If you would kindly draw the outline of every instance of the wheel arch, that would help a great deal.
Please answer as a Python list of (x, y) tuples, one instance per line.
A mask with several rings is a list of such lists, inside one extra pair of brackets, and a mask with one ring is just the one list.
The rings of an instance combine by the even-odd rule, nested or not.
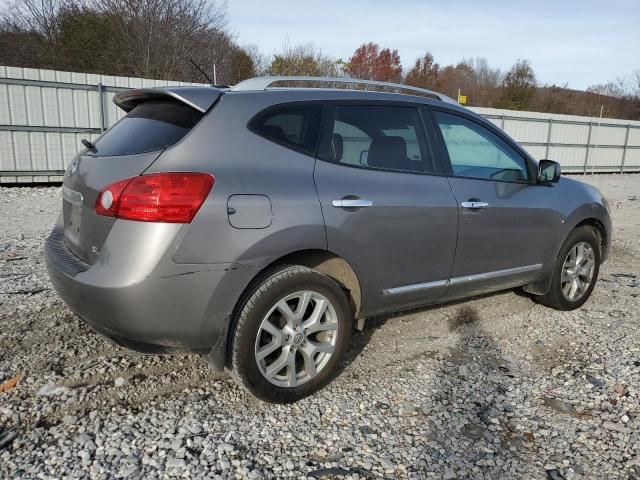
[[(248, 290), (252, 289), (259, 280), (267, 273), (274, 270), (283, 265), (301, 265), (315, 270), (328, 276), (338, 283), (347, 296), (353, 315), (357, 318), (362, 309), (362, 292), (360, 282), (356, 273), (350, 264), (345, 259), (334, 253), (327, 250), (313, 249), (307, 249), (294, 252), (284, 255), (268, 264), (257, 273), (247, 289)], [(239, 304), (243, 299), (242, 297)]]
[(225, 330), (222, 334), (224, 340), (216, 344), (209, 354), (205, 355), (205, 360), (213, 367), (219, 370), (228, 365), (233, 336), (239, 311), (247, 298), (265, 276), (282, 266), (289, 265), (300, 265), (313, 269), (330, 277), (345, 291), (349, 305), (355, 318), (359, 318), (362, 308), (362, 292), (360, 282), (356, 273), (350, 264), (345, 259), (330, 251), (317, 249), (305, 249), (286, 254), (272, 261), (257, 272), (239, 297)]
[(574, 226), (567, 234), (563, 240), (563, 243), (571, 232), (579, 228), (584, 227), (591, 227), (595, 231), (600, 243), (601, 263), (606, 257), (608, 248), (609, 240), (606, 228), (600, 220), (596, 218), (586, 218)]
[(533, 283), (524, 286), (523, 288), (526, 292), (537, 295), (543, 295), (547, 293), (551, 285), (554, 270), (559, 253), (562, 247), (571, 233), (577, 229), (583, 227), (590, 227), (595, 231), (600, 243), (601, 259), (601, 264), (606, 257), (608, 244), (607, 230), (602, 222), (598, 219), (594, 217), (589, 217), (583, 219), (576, 223), (571, 228), (567, 228), (554, 253), (554, 259), (550, 271), (541, 279)]

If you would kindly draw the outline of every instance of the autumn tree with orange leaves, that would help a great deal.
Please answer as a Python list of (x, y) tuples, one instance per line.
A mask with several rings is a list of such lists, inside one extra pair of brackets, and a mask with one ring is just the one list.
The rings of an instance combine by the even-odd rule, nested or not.
[(434, 90), (438, 88), (439, 76), (439, 64), (435, 63), (433, 55), (427, 51), (423, 56), (417, 59), (414, 65), (405, 77), (405, 83), (413, 86), (430, 89)]
[(381, 49), (379, 45), (372, 42), (362, 44), (357, 48), (349, 60), (345, 68), (345, 73), (351, 77), (360, 79), (393, 82), (400, 82), (402, 79), (402, 67), (399, 54), (397, 50), (391, 50), (387, 48)]

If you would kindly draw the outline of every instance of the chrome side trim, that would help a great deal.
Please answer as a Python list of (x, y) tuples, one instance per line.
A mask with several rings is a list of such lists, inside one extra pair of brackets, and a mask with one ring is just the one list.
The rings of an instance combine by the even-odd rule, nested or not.
[(456, 285), (483, 280), (498, 278), (506, 276), (530, 272), (542, 269), (543, 264), (533, 264), (535, 265), (530, 265), (495, 271), (459, 277), (452, 278), (450, 282), (451, 285)]
[(383, 295), (394, 295), (410, 293), (416, 291), (423, 290), (440, 287), (447, 286), (449, 282), (448, 280), (438, 280), (440, 281), (426, 282), (428, 283), (415, 284), (404, 286), (387, 289), (383, 290)]
[(430, 282), (391, 288), (383, 290), (383, 295), (394, 295), (410, 293), (423, 290), (451, 285), (457, 285), (472, 282), (497, 278), (531, 272), (542, 269), (543, 264), (534, 264), (530, 265), (495, 271), (453, 278), (450, 280), (441, 280)]

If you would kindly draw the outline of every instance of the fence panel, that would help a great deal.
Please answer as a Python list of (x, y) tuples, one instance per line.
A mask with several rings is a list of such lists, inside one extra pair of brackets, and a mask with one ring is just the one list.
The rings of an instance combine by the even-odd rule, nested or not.
[(638, 160), (640, 153), (640, 121), (565, 115), (536, 112), (528, 112), (472, 107), (470, 109), (484, 116), (502, 128), (514, 138), (536, 159), (548, 158), (560, 162), (564, 172), (586, 173), (601, 172), (623, 172), (640, 171)]
[[(0, 182), (59, 181), (68, 163), (78, 150), (82, 138), (96, 139), (102, 132), (121, 118), (125, 114), (113, 104), (112, 97), (116, 92), (130, 88), (153, 87), (173, 85), (203, 85), (194, 83), (170, 82), (158, 80), (0, 66)], [(549, 158), (559, 161), (566, 172), (586, 173), (603, 171), (616, 172), (640, 171), (640, 121), (633, 121), (471, 107), (470, 109), (482, 115), (516, 139), (536, 159)]]

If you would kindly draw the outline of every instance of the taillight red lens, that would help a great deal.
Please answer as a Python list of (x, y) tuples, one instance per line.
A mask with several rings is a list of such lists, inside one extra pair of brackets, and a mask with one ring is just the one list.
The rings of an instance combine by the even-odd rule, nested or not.
[(209, 173), (168, 172), (144, 175), (116, 182), (104, 188), (97, 197), (95, 209), (96, 213), (123, 219), (151, 222), (182, 223), (190, 223), (212, 188), (215, 178)]

